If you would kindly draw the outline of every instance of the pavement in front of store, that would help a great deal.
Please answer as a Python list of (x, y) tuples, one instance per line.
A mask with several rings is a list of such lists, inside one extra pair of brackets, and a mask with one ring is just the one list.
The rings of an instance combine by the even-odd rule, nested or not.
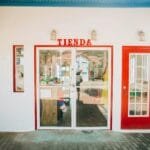
[(105, 130), (73, 130), (36, 130), (38, 131), (26, 132), (20, 132), (16, 133), (12, 132), (13, 133), (7, 132), (0, 132), (0, 150), (150, 150), (150, 133), (128, 133), (116, 132)]

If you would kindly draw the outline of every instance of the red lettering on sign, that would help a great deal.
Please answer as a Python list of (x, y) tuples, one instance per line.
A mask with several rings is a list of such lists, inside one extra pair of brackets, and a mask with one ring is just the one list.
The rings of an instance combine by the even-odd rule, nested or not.
[(85, 40), (84, 39), (80, 39), (80, 46), (84, 46), (85, 44)]
[(76, 47), (81, 46), (81, 47), (86, 46), (92, 46), (92, 43), (90, 39), (57, 39), (59, 47), (60, 46), (68, 46), (72, 47), (72, 46)]
[(72, 39), (68, 39), (68, 45), (66, 46), (72, 46), (72, 42), (73, 44)]
[(92, 46), (91, 40), (89, 38), (87, 41), (87, 46)]
[(78, 46), (78, 39), (74, 39), (74, 46)]
[(61, 47), (61, 43), (62, 39), (57, 39), (59, 47), (60, 45)]

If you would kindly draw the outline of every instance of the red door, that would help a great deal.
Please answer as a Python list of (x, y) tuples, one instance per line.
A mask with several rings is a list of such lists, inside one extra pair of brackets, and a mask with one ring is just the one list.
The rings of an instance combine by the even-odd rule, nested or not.
[(123, 46), (122, 57), (123, 55), (122, 64), (122, 98), (121, 127), (123, 129), (150, 129), (150, 46)]

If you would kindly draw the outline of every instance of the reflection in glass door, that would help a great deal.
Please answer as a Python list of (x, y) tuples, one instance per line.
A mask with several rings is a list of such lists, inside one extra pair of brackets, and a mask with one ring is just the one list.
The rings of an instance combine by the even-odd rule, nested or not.
[(108, 125), (108, 116), (110, 93), (110, 66), (109, 55), (108, 50), (95, 50), (91, 49), (93, 50), (77, 50), (76, 55), (76, 81), (77, 99), (77, 103), (76, 101), (77, 107), (77, 113), (76, 111), (77, 117), (77, 126), (80, 127), (107, 127)]
[(39, 53), (39, 74), (40, 72), (39, 79), (39, 88), (40, 94), (39, 92), (40, 108), (39, 112), (40, 114), (40, 127), (58, 126), (61, 127), (71, 127), (71, 100), (70, 93), (71, 73), (71, 51), (69, 50), (40, 50)]

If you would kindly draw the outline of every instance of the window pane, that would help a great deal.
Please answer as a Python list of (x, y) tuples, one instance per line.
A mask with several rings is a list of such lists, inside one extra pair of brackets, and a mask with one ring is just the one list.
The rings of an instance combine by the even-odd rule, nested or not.
[(108, 65), (108, 51), (102, 50), (94, 50), (90, 51), (86, 50), (78, 50), (76, 58), (77, 58), (76, 65), (76, 76), (77, 96), (77, 126), (83, 127), (92, 127), (103, 126), (107, 126), (108, 112), (108, 102), (109, 96), (108, 87), (109, 77), (108, 75), (110, 71)]
[(107, 124), (107, 119), (108, 107), (107, 109), (108, 103), (108, 92), (107, 90), (103, 90), (95, 88), (82, 88), (78, 89), (77, 87), (77, 94), (79, 94), (79, 98), (77, 101), (77, 126), (87, 126), (91, 127), (101, 126), (106, 126)]
[(147, 111), (148, 113), (149, 108), (144, 105), (148, 103), (149, 103), (149, 91), (150, 71), (149, 67), (150, 61), (150, 57), (146, 55), (140, 54), (131, 54), (130, 57), (130, 63), (129, 69), (130, 67), (129, 78), (129, 114), (131, 116), (146, 115)]
[(136, 104), (136, 115), (140, 115), (141, 113), (141, 105), (140, 104)]
[(142, 98), (143, 102), (143, 103), (147, 103), (148, 101), (148, 92), (143, 92)]
[(131, 115), (135, 115), (135, 104), (130, 104), (129, 107), (129, 114)]
[(136, 77), (137, 82), (141, 83), (142, 77), (142, 68), (140, 67), (141, 68), (137, 68), (136, 73), (137, 73), (136, 75), (137, 79)]
[(40, 85), (49, 85), (60, 84), (60, 52), (56, 50), (55, 51), (53, 50), (49, 51), (51, 50), (41, 50), (40, 53)]
[(70, 92), (69, 88), (63, 87), (49, 87), (47, 88), (40, 88), (40, 125), (43, 126), (71, 126), (71, 103)]
[(130, 103), (135, 103), (135, 97), (133, 92), (130, 92)]
[(71, 82), (71, 51), (63, 51), (61, 54), (61, 69), (60, 80), (62, 84), (69, 85)]
[(137, 55), (137, 66), (142, 66), (142, 55)]
[(142, 107), (142, 115), (147, 115), (147, 104), (143, 104)]
[(136, 92), (136, 103), (140, 103), (141, 101), (141, 92), (137, 91)]
[[(76, 62), (76, 80), (78, 80), (79, 73), (84, 81), (81, 82), (88, 86), (90, 85), (95, 86), (93, 85), (98, 85), (99, 82), (95, 82), (98, 81), (106, 81), (108, 77), (108, 58), (108, 52), (106, 51), (96, 51), (92, 50), (94, 51), (77, 51)], [(80, 81), (77, 81), (77, 85), (78, 83)]]
[(48, 50), (43, 50), (41, 51), (40, 52), (40, 84), (43, 85), (54, 85), (63, 84), (67, 85), (70, 84), (71, 61), (71, 53), (70, 51), (66, 51)]

